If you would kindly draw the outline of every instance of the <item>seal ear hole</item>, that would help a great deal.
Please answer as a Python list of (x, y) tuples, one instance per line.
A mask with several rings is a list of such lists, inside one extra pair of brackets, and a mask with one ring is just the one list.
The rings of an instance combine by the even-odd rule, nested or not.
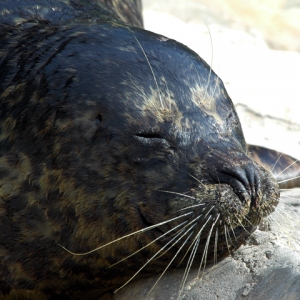
[(102, 120), (102, 117), (99, 113), (98, 116), (96, 118), (95, 125), (98, 126), (101, 124)]

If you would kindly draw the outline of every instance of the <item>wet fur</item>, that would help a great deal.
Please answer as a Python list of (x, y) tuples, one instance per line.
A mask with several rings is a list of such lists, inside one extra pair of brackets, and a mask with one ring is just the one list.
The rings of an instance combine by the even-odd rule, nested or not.
[[(0, 100), (0, 205), (1, 263), (0, 268), (2, 297), (9, 299), (24, 297), (35, 299), (95, 299), (107, 292), (119, 288), (141, 270), (138, 276), (148, 276), (157, 272), (163, 272), (171, 261), (173, 267), (181, 263), (189, 270), (193, 261), (202, 262), (219, 259), (241, 244), (261, 220), (273, 211), (278, 201), (279, 193), (275, 179), (249, 157), (238, 117), (222, 82), (206, 63), (195, 53), (179, 43), (127, 24), (142, 25), (133, 17), (123, 18), (122, 10), (109, 11), (109, 4), (80, 3), (52, 1), (58, 8), (56, 15), (48, 9), (27, 9), (35, 1), (21, 2), (19, 10), (2, 4), (0, 40)], [(132, 7), (138, 7), (133, 0)]]

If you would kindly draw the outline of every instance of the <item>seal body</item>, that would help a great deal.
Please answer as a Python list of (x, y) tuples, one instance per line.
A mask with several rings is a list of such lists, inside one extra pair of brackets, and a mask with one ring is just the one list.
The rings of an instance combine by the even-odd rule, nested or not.
[(285, 154), (260, 146), (252, 145), (248, 145), (248, 153), (251, 158), (273, 174), (279, 184), (280, 189), (288, 189), (298, 187), (300, 187), (300, 161), (295, 158)]
[[(49, 1), (37, 4), (33, 1), (18, 1), (17, 8), (5, 1), (0, 4), (1, 18), (0, 37), (0, 286), (3, 299), (94, 299), (121, 286), (139, 271), (139, 277), (163, 271), (169, 263), (209, 260), (216, 256), (221, 257), (239, 245), (264, 217), (274, 210), (279, 198), (278, 186), (274, 178), (247, 155), (247, 148), (236, 111), (220, 79), (198, 55), (181, 44), (137, 27), (141, 22), (139, 16), (121, 19), (116, 5), (91, 1)], [(126, 8), (134, 6), (138, 12), (138, 3), (127, 1)]]

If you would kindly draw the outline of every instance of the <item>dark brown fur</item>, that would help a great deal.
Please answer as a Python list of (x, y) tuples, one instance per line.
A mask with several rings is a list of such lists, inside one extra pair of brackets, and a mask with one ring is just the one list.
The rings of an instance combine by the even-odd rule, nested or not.
[[(179, 262), (197, 234), (201, 232), (201, 239), (195, 260), (201, 260), (203, 254), (210, 260), (214, 255), (214, 237), (218, 236), (217, 256), (221, 257), (240, 245), (261, 220), (274, 210), (279, 198), (277, 182), (269, 173), (250, 159), (237, 114), (221, 80), (199, 56), (179, 43), (130, 25), (142, 25), (138, 1), (119, 2), (79, 1), (59, 1), (43, 2), (37, 7), (33, 1), (19, 1), (17, 7), (1, 2), (0, 49), (0, 267), (0, 296), (5, 299), (97, 299), (102, 295), (119, 287), (147, 262), (151, 261), (139, 276), (146, 276), (163, 270), (187, 237), (191, 234), (183, 251), (174, 262)], [(162, 251), (178, 231), (168, 231), (175, 227), (189, 225), (168, 252)], [(80, 255), (70, 254), (88, 252), (143, 228), (143, 232), (127, 237), (91, 253)], [(117, 265), (110, 266), (142, 248), (140, 252)], [(147, 231), (148, 227), (165, 221), (162, 225)], [(147, 247), (143, 247), (158, 238), (162, 237)], [(209, 251), (203, 253), (207, 243)]]

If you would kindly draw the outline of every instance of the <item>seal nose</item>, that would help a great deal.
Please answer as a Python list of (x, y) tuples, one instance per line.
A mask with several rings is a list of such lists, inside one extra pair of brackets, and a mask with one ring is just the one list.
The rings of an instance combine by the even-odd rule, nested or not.
[(240, 166), (233, 166), (230, 168), (226, 167), (218, 172), (218, 178), (222, 184), (223, 183), (229, 184), (242, 201), (251, 201), (251, 206), (254, 208), (258, 208), (260, 203), (261, 195), (261, 182), (260, 177), (258, 171), (255, 167), (254, 163), (251, 162), (247, 164)]
[[(217, 183), (223, 183), (227, 184), (231, 186), (233, 190), (241, 200), (246, 202), (250, 201), (251, 205), (255, 209), (259, 207), (262, 195), (261, 188), (261, 181), (259, 169), (253, 161), (243, 153), (237, 154), (226, 156), (226, 162), (224, 156), (222, 158), (218, 157), (218, 162), (214, 161), (215, 169), (209, 170), (210, 175), (213, 180)], [(230, 165), (230, 160), (232, 162)]]

